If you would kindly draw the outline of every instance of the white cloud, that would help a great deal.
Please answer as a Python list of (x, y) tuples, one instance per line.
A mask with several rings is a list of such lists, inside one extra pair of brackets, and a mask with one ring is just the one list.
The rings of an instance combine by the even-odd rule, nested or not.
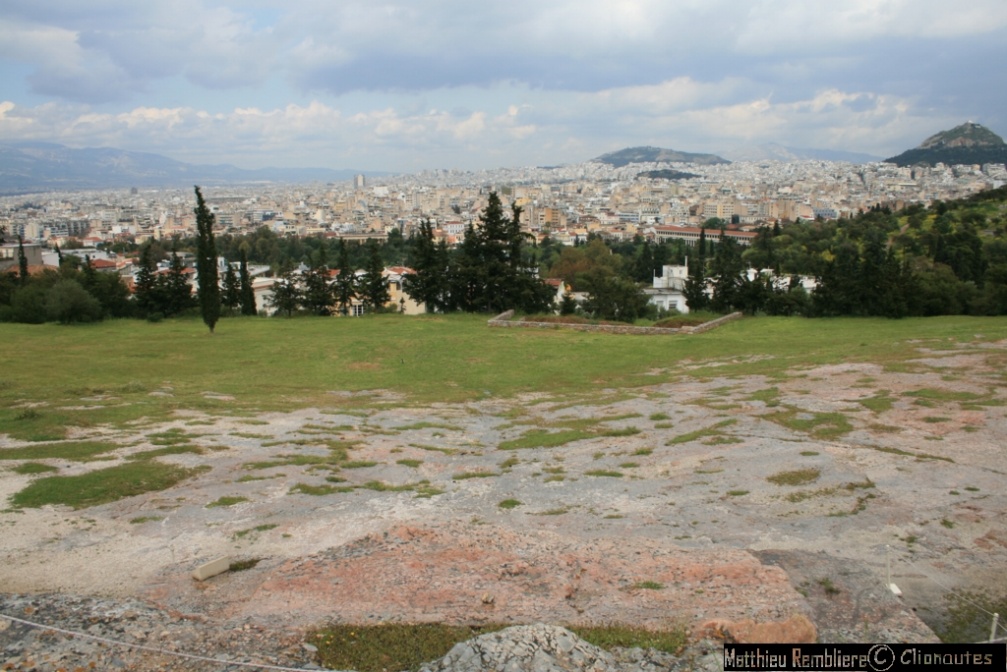
[(644, 110), (649, 114), (660, 114), (725, 100), (744, 85), (740, 80), (730, 78), (716, 83), (696, 81), (690, 77), (679, 77), (655, 84), (614, 88), (604, 90), (586, 96), (595, 104), (603, 103), (616, 110)]
[(339, 166), (350, 160), (370, 162), (358, 167), (394, 169), (411, 166), (574, 162), (628, 144), (655, 144), (701, 152), (737, 142), (769, 142), (885, 153), (970, 117), (989, 123), (1007, 123), (1003, 72), (995, 66), (1007, 34), (1007, 4), (1002, 0), (976, 0), (957, 6), (938, 0), (852, 0), (828, 3), (799, 0), (571, 0), (474, 3), (460, 0), (302, 0), (298, 2), (221, 0), (6, 0), (0, 8), (0, 98), (21, 104), (0, 111), (0, 138), (32, 137), (75, 145), (106, 145), (162, 152), (184, 160), (214, 162), (233, 157), (259, 165), (304, 163)]
[(957, 38), (987, 34), (1007, 28), (1007, 4), (999, 0), (973, 0), (967, 3), (950, 3), (943, 0), (844, 0), (840, 2), (812, 2), (789, 0), (764, 0), (751, 6), (737, 41), (738, 46), (745, 51), (765, 53), (810, 47), (817, 51), (824, 46), (851, 45), (879, 39), (904, 38)]

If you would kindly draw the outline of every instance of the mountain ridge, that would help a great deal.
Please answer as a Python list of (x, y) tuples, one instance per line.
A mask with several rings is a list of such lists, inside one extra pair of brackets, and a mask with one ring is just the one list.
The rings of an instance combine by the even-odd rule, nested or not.
[(728, 164), (732, 162), (712, 154), (683, 152), (677, 150), (648, 146), (638, 146), (626, 148), (605, 154), (588, 161), (592, 163), (602, 163), (618, 168), (634, 163), (691, 163), (702, 165)]
[(197, 183), (207, 187), (231, 184), (270, 183), (337, 182), (351, 179), (362, 171), (319, 168), (283, 168), (241, 169), (229, 164), (192, 164), (179, 161), (158, 154), (105, 147), (76, 149), (55, 143), (27, 141), (23, 142), (0, 142), (0, 196), (58, 190), (65, 191), (141, 187), (189, 187)]

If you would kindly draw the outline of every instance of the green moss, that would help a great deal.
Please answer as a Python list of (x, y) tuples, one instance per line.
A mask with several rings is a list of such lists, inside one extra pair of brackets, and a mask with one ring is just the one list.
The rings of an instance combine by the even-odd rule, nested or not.
[(788, 407), (787, 410), (781, 411), (763, 416), (767, 419), (793, 430), (810, 434), (814, 438), (822, 440), (833, 440), (851, 432), (853, 428), (846, 416), (841, 413), (827, 413), (803, 411), (794, 407)]
[(262, 559), (256, 558), (248, 558), (250, 559), (245, 559), (234, 561), (230, 564), (228, 570), (231, 572), (237, 572), (249, 570), (257, 566)]
[(861, 405), (875, 413), (881, 413), (891, 409), (895, 400), (890, 395), (889, 390), (882, 390), (871, 397), (858, 400)]
[(262, 524), (251, 528), (242, 530), (235, 532), (232, 536), (233, 539), (238, 540), (254, 534), (274, 529), (279, 525), (276, 524)]
[(83, 462), (99, 459), (105, 454), (120, 449), (119, 445), (103, 442), (75, 441), (56, 443), (38, 443), (25, 447), (0, 449), (0, 460), (21, 460), (60, 459)]
[(665, 588), (664, 584), (654, 581), (648, 580), (635, 583), (629, 588), (635, 590), (662, 590)]
[(416, 494), (416, 498), (431, 498), (438, 495), (443, 494), (446, 490), (430, 485), (427, 481), (415, 487)]
[(814, 482), (820, 477), (820, 470), (813, 468), (802, 469), (780, 472), (770, 476), (766, 480), (776, 485), (798, 486)]
[(174, 445), (161, 448), (138, 452), (127, 456), (127, 460), (146, 460), (152, 458), (171, 455), (186, 454), (202, 454), (203, 450), (197, 446), (187, 445)]
[(610, 470), (599, 469), (597, 470), (590, 470), (585, 472), (585, 475), (589, 476), (598, 477), (615, 477), (620, 478), (624, 476), (624, 474), (618, 471)]
[(207, 508), (226, 507), (249, 501), (248, 498), (241, 496), (223, 496), (212, 502), (206, 505)]
[(355, 488), (351, 486), (317, 485), (299, 483), (290, 488), (289, 494), (302, 494), (316, 496), (324, 496), (337, 493), (343, 493), (352, 492)]
[(561, 446), (575, 441), (594, 438), (594, 433), (582, 430), (571, 429), (553, 432), (540, 429), (534, 429), (526, 432), (520, 437), (502, 442), (497, 446), (501, 450), (510, 450)]
[(44, 473), (58, 472), (58, 468), (54, 466), (36, 462), (27, 462), (11, 468), (13, 472), (23, 475), (34, 475)]
[(716, 437), (722, 435), (721, 429), (732, 425), (736, 423), (737, 419), (728, 419), (720, 422), (710, 427), (698, 430), (677, 436), (668, 441), (666, 445), (676, 445), (700, 440), (709, 437)]

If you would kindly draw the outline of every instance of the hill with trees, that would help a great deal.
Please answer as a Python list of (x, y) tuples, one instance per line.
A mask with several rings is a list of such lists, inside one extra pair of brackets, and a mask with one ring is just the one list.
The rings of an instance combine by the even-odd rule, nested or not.
[(616, 167), (622, 167), (634, 163), (691, 163), (701, 165), (729, 164), (731, 162), (712, 154), (682, 152), (672, 149), (666, 149), (648, 146), (627, 148), (613, 152), (604, 154), (592, 160), (593, 163), (601, 163)]
[(942, 131), (926, 139), (916, 148), (884, 160), (900, 166), (909, 166), (923, 164), (932, 166), (941, 163), (948, 165), (965, 165), (997, 163), (1007, 163), (1007, 146), (1001, 137), (979, 124), (968, 122), (950, 130)]

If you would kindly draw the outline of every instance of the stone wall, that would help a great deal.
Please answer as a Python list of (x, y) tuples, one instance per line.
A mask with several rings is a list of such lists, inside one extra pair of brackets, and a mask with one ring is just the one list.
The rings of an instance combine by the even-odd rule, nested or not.
[(495, 327), (535, 328), (544, 329), (564, 329), (598, 333), (648, 335), (698, 334), (717, 327), (727, 322), (742, 318), (743, 314), (739, 312), (732, 313), (694, 327), (669, 328), (647, 327), (638, 327), (630, 325), (596, 324), (575, 324), (513, 320), (514, 310), (509, 310), (488, 321), (488, 326)]

